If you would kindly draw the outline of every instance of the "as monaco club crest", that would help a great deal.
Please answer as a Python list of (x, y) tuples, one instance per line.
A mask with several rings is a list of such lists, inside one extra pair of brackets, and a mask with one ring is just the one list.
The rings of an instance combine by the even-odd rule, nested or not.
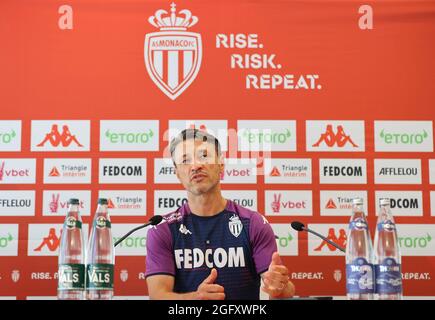
[(154, 16), (150, 16), (148, 20), (149, 23), (160, 30), (159, 32), (149, 33), (145, 35), (144, 53), (145, 65), (150, 76), (153, 81), (170, 99), (174, 100), (189, 87), (196, 77), (200, 68), (202, 56), (202, 44), (200, 34), (185, 31), (190, 27), (196, 24), (198, 20), (197, 16), (192, 16), (191, 11), (186, 9), (179, 11), (180, 16), (176, 16), (176, 5), (172, 2), (170, 14), (164, 9), (157, 10)]

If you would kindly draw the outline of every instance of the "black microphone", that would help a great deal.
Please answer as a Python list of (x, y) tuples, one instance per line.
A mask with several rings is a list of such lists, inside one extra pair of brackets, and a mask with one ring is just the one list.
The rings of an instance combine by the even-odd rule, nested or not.
[(115, 242), (114, 247), (115, 247), (126, 238), (131, 234), (136, 231), (143, 228), (148, 226), (151, 225), (153, 226), (158, 224), (162, 221), (163, 217), (161, 215), (158, 215), (151, 217), (148, 222), (141, 226), (135, 228), (130, 231), (125, 235), (117, 241)]
[(298, 221), (293, 221), (291, 224), (292, 228), (300, 232), (301, 231), (306, 231), (311, 233), (319, 237), (328, 243), (332, 245), (338, 249), (343, 252), (346, 250), (335, 243), (323, 236), (312, 230), (311, 230), (308, 228), (302, 223)]

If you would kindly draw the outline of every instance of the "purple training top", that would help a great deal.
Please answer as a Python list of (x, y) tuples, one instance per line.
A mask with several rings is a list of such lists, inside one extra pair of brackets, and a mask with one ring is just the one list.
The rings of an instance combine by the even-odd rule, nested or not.
[(215, 283), (224, 286), (226, 299), (259, 299), (260, 274), (268, 270), (272, 255), (277, 249), (274, 233), (268, 222), (261, 214), (242, 207), (229, 200), (225, 209), (217, 215), (210, 217), (201, 217), (191, 212), (187, 202), (175, 212), (165, 215), (162, 223), (155, 227), (149, 229), (147, 238), (146, 277), (161, 274), (175, 276), (174, 292), (181, 293), (196, 291), (201, 282), (209, 275), (212, 268), (216, 268), (218, 275)]

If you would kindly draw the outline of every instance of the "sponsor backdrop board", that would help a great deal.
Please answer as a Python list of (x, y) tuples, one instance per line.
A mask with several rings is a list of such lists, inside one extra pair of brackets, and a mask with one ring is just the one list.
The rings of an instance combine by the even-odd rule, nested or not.
[[(0, 87), (0, 299), (26, 299), (55, 297), (57, 281), (57, 250), (68, 197), (79, 196), (84, 225), (90, 226), (99, 195), (110, 198), (114, 238), (154, 216), (174, 210), (186, 200), (186, 193), (178, 182), (167, 142), (184, 128), (196, 128), (219, 136), (227, 167), (221, 179), (224, 196), (263, 214), (275, 230), (279, 250), (300, 295), (345, 296), (345, 263), (344, 256), (320, 240), (290, 230), (290, 222), (299, 220), (345, 246), (352, 197), (363, 197), (373, 237), (379, 197), (392, 197), (403, 257), (404, 295), (410, 297), (435, 297), (435, 164), (433, 128), (435, 119), (434, 43), (435, 21), (427, 12), (435, 12), (434, 1), (371, 1), (368, 5), (350, 1), (181, 1), (79, 1), (41, 0), (36, 3), (0, 0)], [(148, 297), (148, 292), (144, 276), (147, 234), (145, 230), (131, 236), (117, 252), (115, 272), (115, 296), (120, 297)], [(178, 19), (169, 19), (172, 12)]]

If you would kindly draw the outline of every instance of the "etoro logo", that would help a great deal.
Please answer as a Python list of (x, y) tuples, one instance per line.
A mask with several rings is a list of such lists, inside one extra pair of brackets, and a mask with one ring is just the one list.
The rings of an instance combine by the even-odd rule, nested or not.
[[(124, 239), (116, 248), (116, 256), (146, 256), (146, 249), (147, 229), (141, 229)], [(122, 236), (131, 230), (135, 228), (140, 226), (140, 224), (112, 224), (112, 233), (114, 242), (118, 241)]]
[(18, 224), (0, 224), (0, 256), (17, 256), (18, 252)]
[(375, 151), (378, 152), (382, 151), (389, 152), (433, 152), (433, 138), (432, 121), (375, 121)]
[(180, 16), (176, 14), (176, 3), (171, 4), (170, 14), (165, 10), (161, 9), (157, 11), (154, 16), (150, 16), (148, 20), (149, 24), (161, 30), (157, 32), (146, 34), (144, 48), (144, 58), (147, 71), (153, 81), (170, 99), (174, 100), (189, 87), (196, 77), (200, 68), (202, 57), (202, 43), (200, 34), (185, 31), (195, 25), (199, 20), (196, 16), (192, 16), (191, 11), (186, 9), (179, 11)]
[(125, 120), (121, 121), (115, 120), (100, 120), (100, 151), (157, 151), (159, 147), (159, 124), (157, 120)]
[(280, 256), (298, 256), (298, 237), (297, 232), (289, 228), (287, 224), (270, 224), (273, 230), (276, 237), (276, 241), (278, 249)]
[(360, 151), (364, 151), (365, 147), (364, 140), (364, 121), (306, 121), (306, 129), (307, 151), (348, 151), (353, 152)]
[(402, 256), (435, 256), (435, 243), (434, 239), (435, 235), (435, 224), (396, 224), (397, 229), (398, 241)]
[(21, 120), (17, 121), (4, 120), (0, 120), (0, 151), (21, 151)]

